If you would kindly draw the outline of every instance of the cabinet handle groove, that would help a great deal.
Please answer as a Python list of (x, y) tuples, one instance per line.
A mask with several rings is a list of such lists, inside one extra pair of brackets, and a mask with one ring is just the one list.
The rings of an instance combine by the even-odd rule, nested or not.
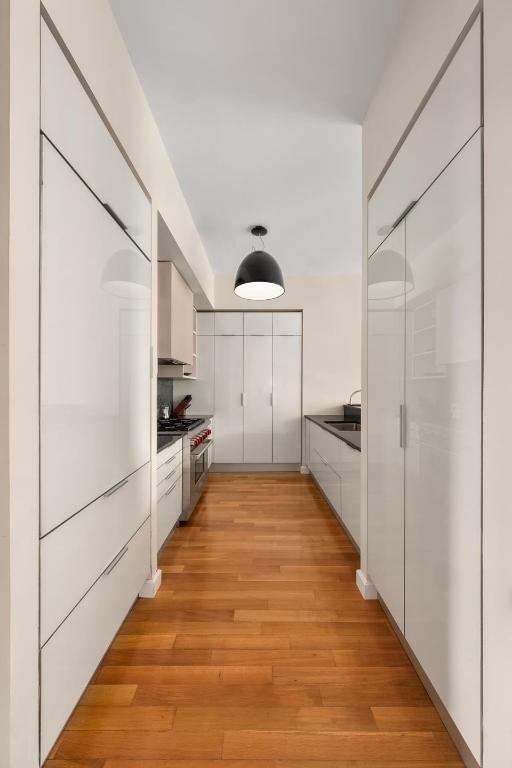
[(175, 474), (177, 470), (177, 468), (176, 468), (170, 472), (164, 479), (165, 480), (167, 480)]
[(405, 405), (401, 403), (400, 407), (399, 416), (400, 425), (399, 423), (400, 435), (400, 447), (403, 448), (405, 447)]
[(128, 231), (128, 227), (123, 221), (116, 213), (112, 207), (106, 202), (104, 201), (103, 206), (116, 222), (125, 232)]
[(114, 494), (123, 487), (129, 483), (128, 479), (124, 479), (106, 492), (103, 495), (104, 498), (108, 498)]
[(129, 548), (127, 544), (118, 554), (107, 567), (104, 572), (104, 575), (109, 575), (128, 551)]
[(166, 491), (164, 495), (167, 496), (175, 489), (178, 482), (178, 480), (176, 480), (176, 481), (171, 487), (171, 488)]

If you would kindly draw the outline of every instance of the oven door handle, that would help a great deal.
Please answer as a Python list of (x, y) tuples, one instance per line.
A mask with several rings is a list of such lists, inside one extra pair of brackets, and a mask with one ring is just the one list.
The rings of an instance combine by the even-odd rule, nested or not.
[(212, 439), (204, 441), (201, 445), (201, 450), (197, 452), (194, 451), (190, 453), (192, 458), (196, 459), (200, 458), (213, 443)]

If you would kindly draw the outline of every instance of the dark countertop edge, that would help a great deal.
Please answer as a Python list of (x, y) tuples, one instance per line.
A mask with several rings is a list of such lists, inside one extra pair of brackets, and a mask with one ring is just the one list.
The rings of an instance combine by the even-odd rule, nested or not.
[[(182, 439), (183, 435), (181, 434), (174, 434), (170, 433), (168, 437), (164, 435), (157, 436), (157, 454), (161, 452), (177, 442)], [(165, 440), (162, 445), (158, 447), (158, 438), (164, 438)]]
[(348, 423), (353, 422), (353, 419), (347, 418), (347, 419), (341, 414), (326, 414), (322, 415), (305, 415), (304, 418), (308, 419), (356, 450), (361, 452), (361, 432), (341, 432), (325, 422), (328, 420), (347, 421)]

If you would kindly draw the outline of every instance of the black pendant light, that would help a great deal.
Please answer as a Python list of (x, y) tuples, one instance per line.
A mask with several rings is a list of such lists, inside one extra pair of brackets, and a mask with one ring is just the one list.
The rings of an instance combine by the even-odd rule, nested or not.
[[(282, 272), (276, 260), (269, 254), (263, 250), (254, 250), (245, 257), (239, 266), (236, 276), (234, 290), (235, 294), (244, 299), (257, 300), (267, 300), (281, 296), (285, 290)], [(263, 238), (268, 232), (267, 228), (261, 225), (256, 225), (250, 230), (253, 235), (260, 238), (263, 246)]]

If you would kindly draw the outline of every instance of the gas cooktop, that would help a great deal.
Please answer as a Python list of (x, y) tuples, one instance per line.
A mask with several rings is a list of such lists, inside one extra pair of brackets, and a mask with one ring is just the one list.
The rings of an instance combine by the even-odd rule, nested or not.
[(204, 419), (200, 418), (184, 418), (172, 417), (168, 419), (158, 419), (158, 433), (185, 433), (194, 429), (204, 423)]

